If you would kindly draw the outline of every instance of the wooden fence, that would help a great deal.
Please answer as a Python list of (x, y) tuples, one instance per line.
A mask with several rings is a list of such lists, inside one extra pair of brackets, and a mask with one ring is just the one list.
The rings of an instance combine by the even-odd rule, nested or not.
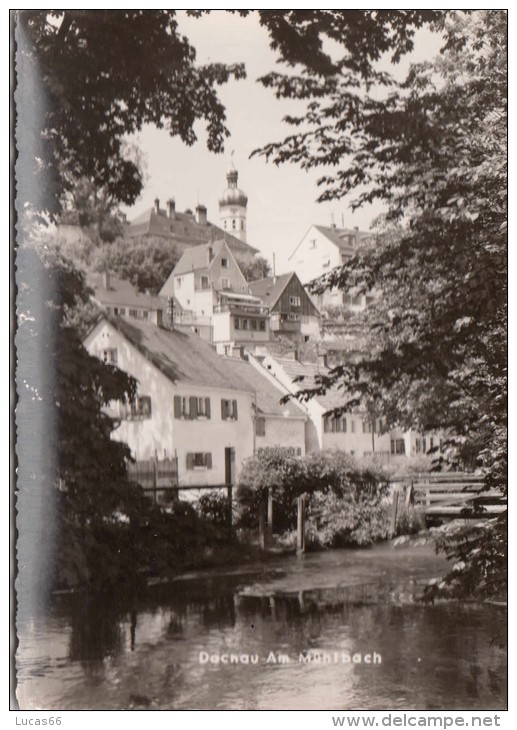
[(480, 507), (482, 509), (476, 512), (476, 517), (491, 517), (506, 510), (506, 498), (502, 491), (493, 489), (485, 490), (482, 476), (465, 473), (442, 473), (420, 474), (412, 476), (394, 477), (390, 480), (393, 486), (392, 497), (391, 534), (394, 534), (398, 517), (402, 514), (418, 508), (424, 512), (426, 520), (437, 519), (453, 519), (464, 516), (466, 508)]

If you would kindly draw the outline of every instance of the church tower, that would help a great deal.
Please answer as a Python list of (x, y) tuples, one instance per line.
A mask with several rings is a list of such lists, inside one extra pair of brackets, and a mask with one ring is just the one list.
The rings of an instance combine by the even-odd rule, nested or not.
[(238, 173), (233, 164), (232, 159), (232, 166), (226, 175), (228, 184), (219, 201), (219, 208), (221, 221), (223, 229), (242, 241), (246, 243), (246, 223), (247, 205), (248, 199), (245, 193), (237, 187)]

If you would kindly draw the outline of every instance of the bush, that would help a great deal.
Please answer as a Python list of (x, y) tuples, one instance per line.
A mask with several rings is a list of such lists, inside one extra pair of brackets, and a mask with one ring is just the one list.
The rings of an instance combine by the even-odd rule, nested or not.
[(195, 504), (195, 508), (197, 513), (201, 519), (213, 524), (220, 526), (227, 526), (228, 518), (228, 497), (226, 493), (219, 490), (215, 490), (204, 494), (199, 498)]
[(387, 538), (390, 522), (390, 505), (388, 499), (381, 497), (377, 499), (361, 499), (356, 501), (344, 499), (334, 492), (316, 492), (309, 498), (307, 508), (306, 539), (309, 546), (327, 547), (367, 546)]
[(366, 545), (386, 537), (389, 523), (388, 485), (382, 471), (373, 467), (362, 467), (350, 456), (338, 451), (319, 452), (303, 457), (296, 456), (292, 449), (276, 447), (261, 450), (259, 454), (247, 460), (241, 473), (237, 494), (240, 527), (257, 527), (259, 507), (268, 489), (272, 490), (274, 505), (274, 528), (276, 532), (295, 529), (296, 523), (296, 497), (302, 494), (308, 495), (307, 535), (309, 543), (326, 547), (342, 545)]

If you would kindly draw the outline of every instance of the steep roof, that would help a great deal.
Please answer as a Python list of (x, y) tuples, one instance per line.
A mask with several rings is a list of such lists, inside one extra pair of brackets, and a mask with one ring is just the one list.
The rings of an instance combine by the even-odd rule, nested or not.
[[(339, 248), (342, 253), (350, 256), (354, 253), (357, 246), (361, 241), (372, 236), (371, 232), (360, 231), (354, 228), (341, 228), (329, 226), (323, 226), (314, 224), (309, 230), (316, 229), (326, 237)], [(289, 261), (292, 258), (307, 235), (307, 233), (296, 247), (289, 257)], [(349, 241), (353, 238), (353, 244)]]
[[(302, 362), (292, 359), (275, 357), (274, 359), (282, 368), (285, 373), (293, 383), (296, 390), (301, 390), (316, 387), (315, 378), (316, 375), (329, 375), (330, 369), (317, 363)], [(343, 406), (345, 402), (343, 391), (337, 385), (327, 390), (325, 394), (313, 397), (321, 406), (327, 410), (331, 410)], [(294, 383), (293, 381), (298, 378), (304, 378)]]
[(104, 282), (103, 273), (87, 273), (87, 283), (94, 291), (95, 299), (103, 305), (112, 306), (145, 307), (151, 310), (159, 309), (166, 306), (166, 302), (163, 298), (139, 292), (129, 281), (121, 279), (110, 274), (109, 279), (109, 288), (105, 289)]
[(277, 276), (271, 276), (255, 281), (249, 283), (249, 287), (252, 294), (260, 298), (264, 304), (271, 308), (275, 305), (290, 281), (295, 274), (294, 271)]
[(211, 260), (209, 263), (209, 249), (212, 248), (214, 257), (225, 247), (225, 243), (222, 239), (214, 242), (196, 246), (185, 250), (175, 267), (172, 273), (175, 276), (191, 272), (192, 271), (205, 270), (209, 269), (211, 265)]
[(164, 237), (183, 245), (197, 246), (220, 238), (226, 241), (234, 254), (254, 254), (259, 253), (257, 249), (246, 243), (209, 221), (205, 224), (197, 222), (192, 214), (176, 212), (174, 218), (169, 218), (166, 211), (161, 209), (157, 213), (155, 208), (151, 207), (131, 221), (127, 229), (126, 236), (131, 237), (142, 236), (146, 235)]
[(172, 382), (183, 382), (201, 386), (251, 392), (248, 384), (228, 368), (226, 359), (221, 357), (206, 343), (193, 333), (173, 331), (139, 320), (131, 320), (105, 315), (102, 319), (106, 320), (114, 327), (140, 352)]
[(264, 375), (263, 375), (247, 361), (235, 358), (225, 357), (224, 361), (228, 370), (232, 377), (239, 381), (245, 382), (248, 390), (252, 391), (256, 397), (257, 410), (264, 415), (269, 415), (296, 418), (306, 418), (305, 412), (296, 402), (290, 401), (285, 404), (281, 404), (280, 400), (285, 393), (277, 387)]

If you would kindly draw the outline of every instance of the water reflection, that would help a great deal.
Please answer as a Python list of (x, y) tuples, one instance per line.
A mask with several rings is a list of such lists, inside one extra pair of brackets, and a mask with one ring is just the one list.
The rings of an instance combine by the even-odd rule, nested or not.
[[(424, 606), (413, 599), (419, 581), (412, 574), (407, 580), (367, 582), (341, 586), (313, 587), (297, 591), (285, 590), (287, 580), (280, 581), (272, 592), (270, 575), (258, 580), (241, 576), (187, 581), (158, 589), (144, 601), (118, 605), (114, 600), (104, 605), (82, 599), (59, 599), (50, 615), (19, 628), (18, 693), (21, 708), (76, 709), (394, 709), (504, 709), (506, 680), (504, 641), (505, 613), (500, 607), (487, 605), (449, 605)], [(258, 655), (258, 664), (214, 662), (213, 657)], [(339, 657), (337, 661), (304, 663), (299, 655)], [(382, 658), (382, 663), (367, 663), (363, 658), (374, 653)], [(288, 657), (288, 662), (268, 662), (269, 655)]]

